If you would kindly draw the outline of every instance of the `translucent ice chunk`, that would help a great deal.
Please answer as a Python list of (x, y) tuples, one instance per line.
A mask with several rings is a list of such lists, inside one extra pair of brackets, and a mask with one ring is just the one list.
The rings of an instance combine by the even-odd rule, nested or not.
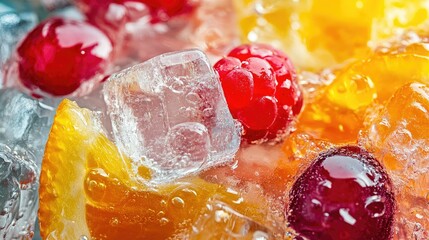
[(37, 100), (31, 98), (16, 90), (10, 89), (2, 89), (0, 92), (0, 142), (14, 149), (18, 148), (22, 148), (34, 156), (38, 165), (40, 166), (45, 145), (50, 129), (55, 111), (55, 109)]
[(16, 45), (25, 35), (30, 29), (34, 27), (37, 21), (37, 16), (33, 13), (25, 13), (19, 14), (15, 12), (7, 6), (0, 3), (0, 88), (4, 85), (3, 80), (3, 76), (5, 69), (5, 64), (12, 54), (15, 49)]
[(237, 212), (224, 203), (214, 200), (207, 204), (207, 208), (204, 214), (201, 214), (197, 221), (194, 224), (192, 228), (191, 239), (226, 239), (249, 240), (263, 240), (276, 239), (270, 229)]
[(37, 212), (38, 186), (38, 172), (37, 167), (32, 159), (31, 155), (29, 155), (24, 151), (16, 152), (4, 145), (0, 143), (0, 219), (0, 237), (3, 239), (30, 239), (33, 235), (33, 230)]
[(138, 164), (142, 162), (152, 168), (155, 182), (166, 182), (231, 160), (238, 149), (240, 141), (240, 131), (233, 119), (227, 107), (219, 81), (204, 53), (198, 50), (191, 50), (161, 55), (148, 61), (125, 70), (112, 76), (104, 86), (104, 98), (106, 102), (112, 123), (114, 137), (119, 147)]
[(396, 223), (398, 228), (397, 235), (399, 239), (428, 239), (429, 235), (429, 212), (427, 205), (429, 198), (429, 180), (427, 172), (429, 171), (429, 86), (418, 83), (413, 83), (400, 87), (381, 109), (369, 116), (365, 123), (365, 128), (360, 141), (368, 149), (372, 150), (377, 158), (385, 165), (386, 169), (391, 177), (396, 191), (396, 197), (398, 204), (397, 219)]

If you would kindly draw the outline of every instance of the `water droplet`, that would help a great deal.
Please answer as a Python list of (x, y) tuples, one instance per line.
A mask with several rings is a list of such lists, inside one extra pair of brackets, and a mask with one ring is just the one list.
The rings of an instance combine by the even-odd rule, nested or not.
[(162, 218), (158, 221), (160, 222), (160, 226), (163, 226), (169, 223), (169, 219), (167, 218)]
[(167, 206), (167, 201), (163, 200), (161, 200), (160, 203), (161, 207), (166, 208)]
[(224, 222), (222, 223), (226, 223), (230, 217), (231, 217), (229, 213), (223, 210), (218, 210), (216, 211), (215, 212), (215, 221), (219, 223)]
[(180, 79), (175, 79), (173, 83), (171, 84), (170, 88), (173, 92), (178, 93), (182, 93), (184, 89), (184, 85), (183, 81), (179, 80)]
[(117, 226), (119, 224), (119, 220), (116, 218), (112, 218), (109, 222), (110, 225), (113, 226)]
[(371, 196), (367, 198), (365, 203), (365, 207), (370, 213), (373, 218), (376, 218), (384, 215), (385, 211), (385, 207), (383, 199), (379, 196), (377, 195), (375, 196)]
[(157, 215), (158, 217), (162, 217), (165, 216), (165, 212), (163, 211), (159, 211)]
[(191, 104), (195, 104), (194, 105), (201, 101), (201, 99), (198, 94), (191, 92), (192, 93), (188, 93), (186, 96), (186, 101)]
[(97, 185), (97, 182), (94, 180), (90, 180), (88, 184), (88, 189), (90, 192), (94, 191)]
[(175, 197), (171, 199), (171, 203), (172, 203), (174, 207), (179, 208), (183, 208), (185, 207), (185, 203), (183, 199), (179, 197)]
[(207, 108), (203, 110), (203, 116), (208, 118), (209, 117), (215, 116), (214, 115), (214, 109), (212, 108)]

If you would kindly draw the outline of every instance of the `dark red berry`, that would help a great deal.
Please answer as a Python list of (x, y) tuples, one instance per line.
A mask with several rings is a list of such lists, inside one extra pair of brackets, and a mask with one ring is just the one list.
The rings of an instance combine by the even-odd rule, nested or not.
[(378, 161), (363, 149), (353, 146), (347, 146), (329, 150), (319, 155), (312, 165), (297, 179), (291, 190), (289, 210), (286, 214), (291, 227), (299, 234), (309, 239), (326, 240), (330, 239), (341, 240), (387, 240), (391, 237), (395, 206), (395, 201), (389, 177)]
[(20, 79), (25, 86), (32, 90), (41, 90), (52, 95), (67, 95), (79, 88), (82, 83), (90, 79), (99, 73), (103, 73), (109, 63), (112, 51), (112, 45), (108, 37), (95, 27), (87, 23), (57, 18), (53, 18), (42, 23), (29, 33), (17, 49), (18, 57), (18, 66)]
[(268, 45), (260, 44), (248, 44), (239, 46), (231, 51), (228, 56), (220, 60), (214, 65), (214, 69), (218, 72), (231, 114), (243, 124), (245, 132), (243, 138), (250, 142), (256, 141), (259, 142), (267, 140), (275, 139), (287, 132), (290, 125), (294, 118), (301, 110), (303, 103), (303, 96), (296, 79), (295, 71), (291, 62), (285, 54), (278, 50)]

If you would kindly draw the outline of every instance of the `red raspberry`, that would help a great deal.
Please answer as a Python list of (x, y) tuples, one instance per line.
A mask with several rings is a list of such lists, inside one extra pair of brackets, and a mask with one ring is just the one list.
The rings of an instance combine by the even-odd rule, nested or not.
[(274, 139), (286, 133), (294, 116), (298, 115), (301, 110), (303, 103), (303, 96), (296, 80), (296, 74), (293, 65), (287, 56), (282, 52), (270, 46), (261, 44), (246, 44), (235, 48), (224, 58), (220, 60), (214, 65), (214, 69), (218, 72), (225, 96), (230, 110), (233, 116), (243, 124), (245, 131), (243, 138), (250, 142), (255, 141), (264, 141)]
[(99, 73), (103, 73), (110, 60), (112, 49), (112, 44), (105, 34), (93, 26), (87, 23), (57, 18), (53, 18), (42, 23), (29, 33), (17, 49), (19, 75), (23, 84), (30, 89), (35, 90), (39, 89), (52, 95), (67, 95), (79, 88), (82, 83), (90, 79)]

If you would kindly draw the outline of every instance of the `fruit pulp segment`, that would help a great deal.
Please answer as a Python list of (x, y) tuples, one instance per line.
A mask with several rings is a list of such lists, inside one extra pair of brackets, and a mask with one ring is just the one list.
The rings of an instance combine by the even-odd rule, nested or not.
[(72, 239), (78, 239), (82, 236), (90, 236), (85, 221), (85, 195), (83, 194), (83, 184), (85, 168), (87, 148), (94, 140), (94, 128), (89, 111), (80, 109), (72, 102), (65, 100), (60, 105), (57, 112), (46, 147), (42, 167), (39, 194), (40, 199), (39, 218), (41, 226), (41, 234), (44, 239), (63, 239), (66, 237)]
[(385, 0), (381, 1), (361, 0), (337, 0), (333, 1), (323, 0), (309, 0), (293, 1), (271, 0), (253, 1), (235, 0), (242, 37), (244, 41), (272, 43), (288, 53), (297, 66), (309, 69), (320, 69), (351, 58), (358, 58), (366, 55), (368, 47), (372, 47), (382, 40), (404, 32), (408, 27), (419, 28), (429, 19), (427, 7), (429, 1), (425, 0), (406, 1), (400, 0)]
[[(420, 82), (425, 84), (429, 83), (428, 77), (429, 73), (429, 60), (426, 40), (421, 39), (422, 43), (408, 43), (404, 45), (397, 46), (393, 43), (386, 48), (378, 50), (366, 58), (354, 62), (340, 69), (332, 71), (333, 78), (333, 82), (328, 85), (324, 88), (320, 89), (316, 99), (308, 103), (300, 117), (298, 129), (305, 131), (316, 137), (329, 140), (335, 143), (355, 142), (361, 129), (363, 128), (365, 112), (374, 103), (383, 103), (387, 101), (397, 89), (406, 84), (412, 82)], [(404, 38), (402, 42), (407, 42)]]
[(86, 206), (86, 220), (93, 239), (116, 239), (122, 237), (144, 239), (162, 239), (183, 234), (188, 234), (192, 232), (192, 225), (204, 211), (208, 200), (214, 198), (233, 206), (247, 216), (258, 217), (257, 207), (246, 204), (234, 204), (240, 201), (240, 195), (233, 193), (228, 193), (225, 188), (215, 184), (211, 184), (197, 178), (189, 179), (179, 183), (163, 186), (159, 189), (141, 189), (129, 188), (116, 179), (111, 179), (102, 173), (93, 171), (86, 176), (85, 188), (89, 201)]

